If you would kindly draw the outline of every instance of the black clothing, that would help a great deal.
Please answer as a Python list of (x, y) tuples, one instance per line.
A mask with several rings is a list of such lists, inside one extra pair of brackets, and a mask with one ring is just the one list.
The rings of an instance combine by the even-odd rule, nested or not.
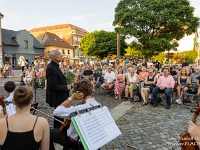
[(183, 62), (182, 65), (182, 67), (188, 66), (190, 65), (186, 62)]
[(138, 69), (136, 73), (139, 75), (139, 73), (143, 70)]
[(156, 67), (159, 71), (161, 65), (160, 62), (155, 62), (153, 64), (155, 65), (155, 69)]
[[(51, 107), (55, 107), (55, 108), (61, 104), (63, 102), (69, 97), (69, 92), (67, 88), (67, 83), (65, 78), (59, 67), (59, 65), (53, 61), (51, 61), (47, 67), (46, 74), (47, 84), (46, 97), (46, 101), (49, 105)], [(59, 128), (61, 125), (61, 123), (55, 120), (54, 121), (54, 128)], [(57, 117), (53, 116), (56, 118), (61, 121), (65, 121), (63, 120), (65, 119)]]
[(65, 78), (63, 74), (60, 69), (58, 64), (52, 61), (51, 61), (47, 67), (46, 74), (47, 84), (46, 97), (46, 101), (49, 105), (50, 107), (54, 107), (56, 108), (58, 106), (69, 97), (69, 92), (67, 88), (67, 83)]
[(85, 70), (83, 73), (84, 76), (89, 76), (93, 74), (93, 71), (89, 70)]
[(37, 121), (38, 117), (37, 117), (32, 130), (31, 131), (21, 132), (13, 132), (9, 131), (8, 120), (6, 117), (7, 129), (8, 129), (6, 139), (4, 143), (1, 148), (3, 150), (39, 150), (40, 148), (40, 142), (36, 142), (34, 136), (34, 128)]
[(66, 133), (63, 133), (58, 130), (60, 129), (50, 129), (50, 150), (55, 150), (55, 148), (53, 144), (53, 143), (57, 143), (63, 146), (67, 149), (68, 148), (73, 148), (83, 150), (85, 149), (83, 147), (82, 144), (79, 143), (79, 146), (78, 143), (76, 141), (72, 142), (69, 138)]
[(173, 76), (177, 75), (177, 72), (175, 71), (170, 71), (170, 74)]

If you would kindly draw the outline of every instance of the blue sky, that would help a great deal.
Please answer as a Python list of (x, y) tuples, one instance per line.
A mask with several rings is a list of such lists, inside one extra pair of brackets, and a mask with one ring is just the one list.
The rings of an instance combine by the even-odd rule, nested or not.
[[(25, 29), (29, 30), (36, 27), (40, 27), (44, 26), (60, 24), (65, 24), (69, 23), (80, 27), (85, 29), (90, 32), (96, 30), (101, 30), (101, 29), (109, 31), (113, 31), (115, 27), (111, 26), (114, 19), (114, 10), (120, 0), (47, 0), (0, 0), (0, 12), (4, 14), (4, 18), (2, 20), (2, 27), (7, 29), (18, 30)], [(200, 0), (191, 0), (191, 5), (196, 8), (195, 15), (200, 17)]]

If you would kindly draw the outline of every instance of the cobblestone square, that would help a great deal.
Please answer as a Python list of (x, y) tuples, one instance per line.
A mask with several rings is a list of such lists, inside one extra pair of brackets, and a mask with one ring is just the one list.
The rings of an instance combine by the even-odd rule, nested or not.
[[(171, 149), (179, 150), (180, 148), (178, 144), (180, 139), (179, 137), (182, 132), (188, 129), (188, 124), (192, 119), (193, 115), (190, 111), (193, 105), (191, 104), (186, 104), (181, 106), (176, 104), (172, 104), (171, 108), (169, 110), (165, 109), (165, 100), (156, 108), (154, 108), (149, 104), (146, 106), (141, 106), (141, 102), (134, 103), (130, 103), (131, 109), (127, 110), (125, 114), (119, 118), (116, 122), (118, 126), (122, 133), (119, 137), (102, 147), (101, 150), (126, 150), (130, 149), (143, 150), (149, 150), (153, 149), (158, 150), (173, 150)], [(105, 105), (111, 110), (116, 107), (124, 101), (122, 100), (115, 100), (113, 96), (107, 96), (106, 92), (100, 91), (100, 94), (97, 90), (94, 96), (97, 100), (99, 102), (103, 105)], [(46, 94), (44, 89), (36, 89), (36, 100), (39, 104), (38, 109), (50, 115), (52, 115), (54, 108), (50, 108), (45, 101), (45, 94)], [(19, 84), (19, 77), (15, 77), (17, 78), (12, 78), (0, 79), (0, 89), (1, 95), (6, 97), (7, 95), (3, 89), (3, 85), (6, 81), (11, 80)], [(46, 118), (49, 122), (51, 127), (53, 120), (39, 113), (35, 114)], [(57, 146), (57, 149), (60, 150), (60, 146)], [(78, 103), (74, 101), (72, 105)]]

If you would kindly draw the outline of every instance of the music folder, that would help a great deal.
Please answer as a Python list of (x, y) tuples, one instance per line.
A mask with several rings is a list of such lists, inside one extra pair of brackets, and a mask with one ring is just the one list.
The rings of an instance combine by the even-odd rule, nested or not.
[(114, 139), (120, 135), (121, 133), (115, 122), (112, 117), (107, 107), (99, 105), (100, 106), (91, 107), (84, 110), (78, 110), (70, 115), (71, 119), (76, 131), (78, 134), (83, 145), (85, 150), (96, 150)]

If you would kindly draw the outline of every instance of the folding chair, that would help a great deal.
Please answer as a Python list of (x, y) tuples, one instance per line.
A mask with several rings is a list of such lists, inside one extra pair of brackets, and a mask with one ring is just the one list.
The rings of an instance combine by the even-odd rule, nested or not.
[(188, 88), (187, 92), (183, 93), (182, 101), (183, 103), (194, 102), (195, 100), (198, 101), (198, 97), (197, 94), (199, 86), (196, 84), (187, 84), (184, 86)]

